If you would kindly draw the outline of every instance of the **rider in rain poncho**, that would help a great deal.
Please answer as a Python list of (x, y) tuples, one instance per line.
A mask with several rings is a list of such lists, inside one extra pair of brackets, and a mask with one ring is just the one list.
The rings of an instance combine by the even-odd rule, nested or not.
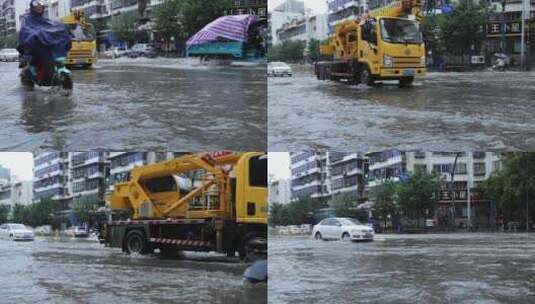
[(63, 62), (67, 54), (71, 47), (71, 43), (72, 37), (66, 25), (43, 17), (45, 7), (41, 0), (32, 0), (30, 3), (30, 13), (24, 15), (20, 32), (19, 37), (17, 50), (22, 54), (25, 60), (34, 66), (40, 61), (47, 62)]

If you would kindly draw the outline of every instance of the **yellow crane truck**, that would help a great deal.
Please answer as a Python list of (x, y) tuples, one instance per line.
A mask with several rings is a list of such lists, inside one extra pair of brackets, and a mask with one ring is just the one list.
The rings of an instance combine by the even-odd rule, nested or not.
[(99, 239), (107, 246), (120, 248), (127, 253), (148, 254), (159, 248), (161, 254), (173, 256), (182, 250), (195, 251), (216, 251), (232, 256), (238, 251), (240, 258), (250, 261), (267, 257), (267, 154), (258, 152), (222, 152), (204, 153), (185, 155), (175, 159), (158, 163), (137, 167), (132, 170), (128, 181), (114, 185), (112, 194), (106, 197), (107, 208), (114, 214), (127, 212), (131, 218), (118, 220), (110, 213), (108, 223), (102, 226)]
[(78, 66), (88, 68), (92, 66), (92, 64), (96, 63), (97, 57), (96, 34), (93, 25), (86, 21), (85, 14), (82, 10), (74, 10), (68, 15), (62, 18), (62, 22), (67, 25), (73, 37), (72, 42), (72, 46), (65, 60), (64, 64), (68, 66)]
[(345, 79), (354, 84), (361, 83), (372, 86), (376, 80), (399, 80), (400, 87), (412, 84), (415, 76), (423, 76), (426, 72), (425, 48), (419, 22), (423, 19), (421, 0), (399, 0), (388, 5), (371, 11), (358, 20), (346, 20), (336, 26), (334, 35), (330, 36), (327, 44), (321, 45), (320, 50), (322, 55), (332, 56), (333, 61), (318, 62), (315, 66), (315, 73), (318, 79), (323, 80), (329, 79), (334, 80)]

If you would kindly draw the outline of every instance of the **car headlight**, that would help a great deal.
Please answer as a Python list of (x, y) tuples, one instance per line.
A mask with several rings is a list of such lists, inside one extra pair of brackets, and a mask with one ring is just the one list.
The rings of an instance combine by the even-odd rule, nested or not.
[(384, 57), (383, 62), (385, 67), (389, 67), (389, 68), (393, 67), (393, 61), (392, 57), (389, 56), (385, 54)]
[(426, 64), (426, 59), (425, 55), (421, 57), (420, 60), (420, 64), (421, 66), (425, 66)]

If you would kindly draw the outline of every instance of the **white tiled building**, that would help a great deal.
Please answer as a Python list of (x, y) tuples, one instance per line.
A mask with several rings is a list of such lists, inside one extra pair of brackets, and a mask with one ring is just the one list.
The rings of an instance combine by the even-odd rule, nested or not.
[(40, 199), (49, 198), (63, 202), (64, 208), (68, 208), (72, 199), (72, 189), (70, 163), (71, 159), (70, 153), (64, 152), (45, 152), (47, 153), (34, 154), (34, 200), (39, 201)]
[(290, 166), (291, 172), (291, 188), (293, 200), (303, 197), (308, 197), (320, 199), (330, 200), (335, 196), (344, 193), (348, 193), (354, 196), (356, 201), (364, 190), (360, 188), (364, 183), (363, 179), (366, 166), (366, 162), (363, 156), (357, 153), (322, 152), (297, 152), (290, 154), (291, 162)]
[(286, 179), (275, 180), (271, 181), (269, 185), (269, 189), (268, 202), (271, 204), (275, 203), (282, 204), (288, 204), (291, 200), (291, 192), (290, 181)]

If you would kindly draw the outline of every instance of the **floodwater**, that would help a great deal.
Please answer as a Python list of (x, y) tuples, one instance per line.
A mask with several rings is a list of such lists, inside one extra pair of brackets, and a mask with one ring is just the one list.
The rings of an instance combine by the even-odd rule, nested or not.
[(0, 239), (0, 280), (1, 292), (0, 303), (163, 303), (267, 303), (267, 285), (263, 283), (255, 285), (244, 281), (243, 274), (248, 265), (215, 254), (205, 253), (186, 253), (184, 259), (160, 259), (158, 254), (143, 256), (129, 256), (116, 249), (107, 248), (97, 242), (67, 238), (61, 239), (39, 238), (32, 242), (14, 242)]
[(501, 233), (496, 234), (392, 235), (376, 235), (375, 242), (357, 243), (337, 241), (318, 241), (308, 237), (269, 236), (269, 281), (268, 294), (270, 303), (458, 303), (535, 303), (535, 235)]
[(415, 84), (410, 88), (397, 88), (397, 82), (390, 81), (379, 87), (355, 86), (329, 81), (318, 81), (310, 70), (297, 70), (293, 78), (269, 78), (268, 83), (268, 114), (269, 146), (271, 151), (288, 151), (309, 149), (367, 151), (391, 149), (449, 150), (454, 151), (499, 149), (516, 150), (535, 150), (535, 72), (502, 72), (430, 73), (426, 76), (415, 80)]
[(100, 60), (96, 66), (89, 70), (72, 70), (75, 86), (72, 98), (51, 95), (48, 88), (39, 88), (31, 92), (22, 89), (18, 76), (18, 63), (0, 63), (0, 150), (121, 150), (145, 150), (164, 149), (178, 151), (219, 150), (223, 149), (244, 150), (267, 150), (267, 94), (265, 65), (240, 67), (228, 66), (201, 65), (196, 59), (133, 59), (121, 58), (116, 60)]

